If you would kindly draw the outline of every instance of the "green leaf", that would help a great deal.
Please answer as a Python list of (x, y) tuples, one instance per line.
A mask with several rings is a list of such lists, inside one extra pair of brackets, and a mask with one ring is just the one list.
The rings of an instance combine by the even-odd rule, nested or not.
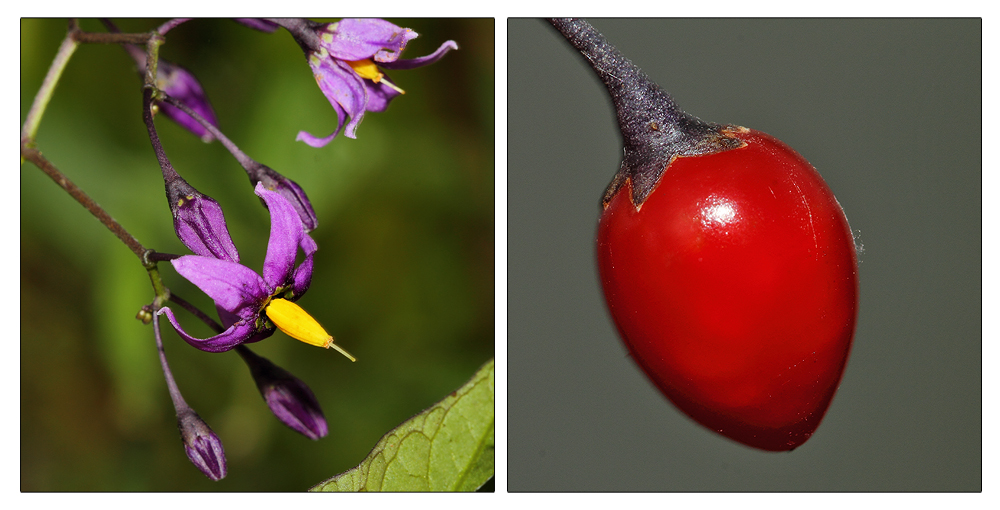
[(461, 388), (428, 409), (407, 421), (383, 436), (365, 460), (358, 466), (317, 485), (310, 491), (474, 491), (487, 482), (494, 474), (494, 360), (491, 359)]

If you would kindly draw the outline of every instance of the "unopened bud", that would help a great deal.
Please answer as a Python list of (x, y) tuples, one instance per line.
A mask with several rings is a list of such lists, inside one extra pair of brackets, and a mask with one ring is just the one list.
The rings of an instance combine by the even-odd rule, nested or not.
[(238, 351), (248, 366), (262, 396), (274, 415), (287, 426), (313, 440), (317, 440), (327, 435), (328, 429), (323, 413), (315, 396), (305, 383), (269, 360), (255, 354), (247, 348), (241, 346)]
[(181, 242), (197, 255), (215, 258), (232, 262), (239, 262), (239, 255), (229, 233), (221, 206), (213, 199), (199, 192), (180, 177), (166, 180), (166, 194), (174, 220), (175, 231)]
[[(157, 68), (157, 87), (168, 95), (180, 101), (199, 114), (214, 126), (218, 126), (218, 122), (206, 95), (200, 84), (193, 74), (179, 66), (160, 59)], [(160, 103), (161, 112), (206, 142), (212, 142), (215, 138), (204, 126), (189, 115), (170, 104)]]
[(227, 470), (225, 455), (221, 441), (206, 423), (190, 407), (178, 409), (178, 425), (187, 455), (191, 462), (209, 478), (214, 481), (220, 480), (226, 476)]

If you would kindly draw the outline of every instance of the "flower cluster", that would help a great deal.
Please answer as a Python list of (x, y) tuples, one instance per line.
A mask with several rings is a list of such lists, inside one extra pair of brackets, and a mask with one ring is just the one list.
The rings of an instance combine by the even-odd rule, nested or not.
[[(213, 300), (221, 325), (173, 293), (159, 293), (156, 301), (139, 314), (142, 320), (153, 323), (161, 364), (175, 409), (185, 450), (191, 462), (213, 481), (226, 477), (227, 466), (221, 440), (183, 399), (167, 363), (159, 328), (160, 316), (165, 316), (176, 333), (187, 343), (203, 351), (215, 353), (235, 350), (247, 365), (266, 404), (281, 422), (314, 441), (327, 435), (327, 425), (317, 399), (307, 385), (282, 368), (251, 351), (246, 345), (271, 337), (277, 329), (309, 345), (335, 349), (355, 361), (312, 316), (295, 303), (310, 287), (317, 244), (310, 234), (319, 224), (306, 192), (297, 183), (269, 167), (250, 158), (222, 133), (216, 116), (201, 85), (188, 70), (159, 59), (155, 82), (144, 89), (144, 119), (163, 175), (165, 190), (177, 237), (193, 254), (163, 256), (179, 274), (191, 282)], [(272, 20), (236, 19), (240, 24), (269, 33), (283, 26), (302, 47), (322, 92), (328, 97), (340, 120), (337, 129), (328, 137), (318, 138), (302, 131), (297, 138), (316, 148), (328, 144), (346, 126), (345, 135), (354, 138), (365, 111), (384, 112), (390, 100), (404, 92), (384, 74), (384, 70), (408, 69), (433, 63), (458, 45), (449, 40), (430, 56), (404, 61), (398, 57), (417, 33), (382, 20), (345, 19), (335, 23), (317, 23), (307, 20), (277, 19)], [(153, 115), (158, 111), (207, 142), (220, 141), (246, 171), (256, 195), (270, 215), (270, 231), (264, 263), (260, 273), (242, 264), (219, 203), (190, 185), (172, 166), (157, 135)], [(216, 335), (201, 339), (187, 332), (176, 314), (182, 309), (191, 312), (216, 330)], [(125, 46), (141, 70), (147, 66), (146, 54), (136, 47)]]
[(356, 139), (356, 130), (366, 112), (384, 112), (392, 99), (404, 93), (383, 71), (412, 69), (436, 62), (450, 50), (459, 48), (453, 40), (446, 41), (432, 54), (415, 59), (403, 60), (399, 58), (407, 43), (419, 35), (415, 32), (380, 19), (344, 19), (335, 23), (317, 23), (304, 20), (273, 20), (289, 31), (302, 48), (318, 85), (333, 107), (338, 116), (338, 126), (331, 135), (320, 138), (302, 130), (296, 138), (314, 147), (324, 147), (343, 130), (347, 137)]

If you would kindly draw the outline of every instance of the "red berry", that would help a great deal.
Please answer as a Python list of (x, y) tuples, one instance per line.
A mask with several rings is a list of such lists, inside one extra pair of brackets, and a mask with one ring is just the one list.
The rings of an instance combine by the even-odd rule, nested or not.
[(732, 439), (760, 449), (778, 451), (795, 449), (809, 438), (825, 414), (841, 378), (851, 345), (857, 310), (857, 268), (853, 237), (842, 208), (816, 170), (796, 152), (769, 135), (745, 129), (725, 128), (721, 133), (741, 140), (745, 146), (704, 155), (675, 157), (639, 207), (633, 205), (631, 180), (626, 180), (607, 200), (597, 233), (599, 270), (608, 307), (629, 352), (657, 387), (680, 409), (701, 424)]
[(708, 123), (682, 111), (671, 98), (588, 23), (578, 19), (552, 19), (551, 23), (581, 54), (604, 84), (616, 109), (623, 144), (622, 164), (604, 195), (598, 235), (598, 263), (606, 301), (617, 328), (637, 364), (676, 406), (701, 424), (732, 439), (762, 450), (789, 451), (804, 443), (817, 428), (839, 384), (851, 346), (857, 310), (857, 265), (853, 237), (842, 208), (815, 169), (793, 150), (768, 135), (743, 128)]

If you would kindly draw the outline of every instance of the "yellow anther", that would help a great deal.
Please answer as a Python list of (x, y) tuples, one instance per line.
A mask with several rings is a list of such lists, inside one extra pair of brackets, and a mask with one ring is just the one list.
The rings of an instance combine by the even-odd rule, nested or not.
[(334, 343), (333, 337), (327, 333), (321, 325), (297, 304), (281, 298), (271, 299), (265, 310), (266, 315), (280, 330), (289, 336), (308, 344), (326, 348), (334, 348), (353, 362), (356, 358)]
[(365, 79), (369, 79), (376, 83), (382, 83), (386, 86), (395, 90), (401, 94), (406, 94), (404, 91), (388, 81), (382, 81), (384, 74), (380, 72), (375, 63), (369, 59), (354, 61), (346, 61), (359, 76)]
[(375, 63), (369, 59), (362, 59), (364, 60), (352, 61), (346, 61), (354, 70), (359, 76), (366, 79), (370, 79), (376, 83), (380, 81), (383, 75), (378, 69)]

